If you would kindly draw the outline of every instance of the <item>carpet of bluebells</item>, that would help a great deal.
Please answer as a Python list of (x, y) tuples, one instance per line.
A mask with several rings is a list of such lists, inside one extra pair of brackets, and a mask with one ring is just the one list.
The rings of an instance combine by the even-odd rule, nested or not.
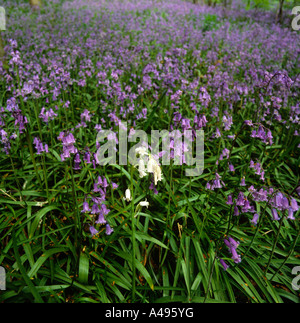
[[(6, 53), (0, 65), (0, 264), (6, 270), (6, 290), (0, 294), (1, 302), (132, 302), (245, 302), (264, 303), (299, 302), (299, 289), (294, 268), (299, 265), (300, 141), (300, 31), (291, 30), (289, 15), (285, 16), (281, 24), (275, 24), (274, 11), (246, 10), (237, 2), (229, 7), (196, 5), (178, 0), (48, 1), (38, 10), (33, 10), (27, 1), (0, 1), (7, 13), (7, 30), (1, 33)], [(153, 129), (170, 131), (170, 165), (163, 165), (151, 155), (150, 145), (136, 152), (150, 156), (148, 165), (100, 164), (96, 154), (101, 145), (97, 140), (98, 131), (110, 129), (117, 140), (120, 123), (127, 122), (129, 138), (138, 130), (144, 130), (150, 136)], [(183, 157), (181, 165), (171, 162), (186, 150), (177, 148), (174, 132), (204, 130), (204, 171), (199, 176), (185, 176), (186, 165)]]

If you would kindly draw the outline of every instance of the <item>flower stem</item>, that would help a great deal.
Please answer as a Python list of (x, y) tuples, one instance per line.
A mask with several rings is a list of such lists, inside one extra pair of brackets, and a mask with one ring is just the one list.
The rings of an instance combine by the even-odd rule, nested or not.
[(282, 226), (284, 217), (282, 215), (282, 218), (280, 220), (278, 231), (274, 242), (273, 245), (272, 251), (270, 256), (268, 262), (267, 266), (265, 270), (265, 277), (267, 273), (272, 259), (279, 236), (281, 227)]
[(135, 230), (135, 226), (136, 218), (135, 220), (134, 202), (134, 198), (133, 179), (133, 175), (134, 167), (131, 167), (131, 192), (132, 196), (131, 207), (131, 212), (132, 232), (132, 300), (133, 302), (135, 298), (136, 288), (136, 270), (135, 266), (136, 250)]
[(291, 254), (292, 254), (297, 243), (298, 239), (300, 235), (300, 226), (296, 237), (297, 238), (295, 238), (292, 246), (290, 251), (287, 256), (283, 262), (277, 270), (273, 275), (270, 280), (271, 281), (273, 280), (276, 275), (277, 275), (280, 270), (284, 265), (289, 258)]

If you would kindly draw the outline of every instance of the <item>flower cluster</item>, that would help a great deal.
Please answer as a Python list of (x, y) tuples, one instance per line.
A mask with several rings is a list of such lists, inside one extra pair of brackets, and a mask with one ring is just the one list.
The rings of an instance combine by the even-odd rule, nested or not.
[[(113, 229), (107, 221), (106, 218), (110, 211), (106, 205), (106, 198), (107, 188), (109, 185), (105, 177), (98, 176), (97, 180), (94, 183), (94, 187), (93, 192), (96, 193), (89, 198), (90, 202), (86, 197), (84, 203), (83, 201), (82, 213), (89, 214), (92, 218), (93, 223), (89, 227), (92, 236), (96, 235), (99, 231), (95, 227), (95, 225), (105, 225), (106, 230), (106, 234), (109, 235), (113, 232)], [(116, 188), (117, 184), (111, 182), (112, 188)]]
[(287, 211), (288, 213), (288, 218), (292, 220), (296, 219), (294, 218), (294, 212), (298, 211), (299, 207), (297, 201), (293, 198), (291, 196), (290, 201), (283, 193), (279, 192), (277, 192), (270, 201), (270, 204), (272, 208), (272, 215), (274, 220), (279, 220), (278, 211), (279, 210), (282, 212)]
[(28, 124), (28, 120), (26, 116), (23, 115), (21, 110), (18, 108), (12, 111), (12, 117), (14, 118), (15, 122), (15, 128), (18, 124), (19, 133), (22, 134), (25, 129), (25, 125)]
[(162, 181), (162, 173), (159, 164), (154, 156), (148, 153), (146, 148), (142, 146), (143, 147), (140, 147), (136, 148), (135, 152), (139, 155), (138, 164), (137, 166), (138, 168), (140, 178), (142, 178), (148, 175), (148, 173), (153, 173), (154, 185), (157, 185), (158, 181)]
[(80, 116), (81, 120), (81, 122), (75, 127), (78, 128), (82, 127), (86, 128), (87, 126), (87, 122), (90, 122), (91, 120), (92, 115), (89, 110), (85, 109), (81, 114)]
[[(59, 0), (55, 6), (45, 6), (37, 21), (31, 22), (31, 15), (22, 15), (26, 33), (19, 28), (18, 10), (13, 10), (10, 16), (6, 42), (7, 67), (0, 61), (0, 75), (3, 80), (3, 105), (0, 109), (0, 136), (1, 150), (8, 155), (14, 147), (24, 144), (22, 136), (12, 143), (27, 128), (37, 134), (37, 122), (51, 123), (52, 133), (62, 143), (61, 161), (71, 161), (75, 170), (82, 175), (89, 173), (85, 166), (92, 164), (94, 173), (100, 163), (93, 149), (84, 139), (93, 141), (96, 136), (95, 131), (111, 128), (111, 137), (117, 142), (116, 129), (124, 119), (131, 126), (130, 135), (150, 121), (159, 126), (166, 125), (174, 133), (169, 142), (170, 160), (180, 159), (180, 165), (186, 162), (184, 153), (189, 148), (176, 142), (178, 133), (191, 130), (193, 140), (197, 130), (204, 128), (209, 142), (206, 147), (207, 159), (213, 159), (218, 146), (218, 155), (212, 179), (206, 183), (206, 189), (210, 190), (208, 199), (214, 199), (214, 190), (228, 196), (227, 203), (235, 216), (243, 215), (251, 217), (250, 222), (256, 226), (260, 218), (259, 208), (254, 207), (260, 203), (266, 204), (274, 220), (278, 221), (283, 213), (292, 221), (299, 208), (295, 196), (300, 196), (300, 185), (290, 196), (271, 188), (254, 188), (246, 172), (250, 158), (250, 169), (264, 182), (269, 182), (270, 171), (263, 155), (259, 161), (254, 156), (262, 156), (261, 146), (270, 145), (279, 140), (295, 143), (292, 154), (298, 153), (296, 147), (300, 148), (298, 127), (300, 120), (299, 96), (300, 78), (291, 79), (299, 65), (299, 35), (272, 23), (272, 15), (238, 9), (232, 12), (226, 8), (199, 6), (177, 0), (165, 0), (159, 3), (159, 11), (155, 10), (155, 1), (149, 0), (135, 1), (89, 1), (88, 5), (82, 0), (64, 1), (62, 10), (57, 10)], [(109, 187), (116, 189), (118, 184), (110, 182), (103, 176), (97, 176), (90, 194), (85, 197), (82, 208), (82, 217), (88, 221), (91, 235), (95, 236), (104, 228), (108, 236), (113, 230), (108, 221), (111, 215), (107, 193)], [(166, 151), (157, 156), (148, 152), (148, 146), (135, 149), (140, 158), (136, 166), (140, 179), (149, 176), (150, 189), (158, 195), (157, 186), (163, 178), (159, 159)], [(34, 138), (33, 144), (38, 155), (49, 152), (50, 134), (45, 132), (41, 138)], [(242, 259), (237, 250), (239, 243), (230, 237), (223, 240), (236, 264)], [(204, 33), (204, 20), (208, 13), (215, 15), (217, 21), (223, 22), (216, 28)], [(246, 169), (242, 169), (243, 158), (240, 151), (247, 153), (246, 149), (249, 138), (258, 148), (244, 163)], [(201, 177), (194, 187), (190, 186), (190, 193), (201, 196), (202, 182)], [(40, 109), (39, 119), (35, 121), (30, 106)], [(241, 22), (241, 18), (251, 19), (254, 23), (246, 28)], [(123, 199), (129, 203), (133, 199), (128, 188)], [(224, 165), (228, 166), (231, 173), (221, 177)], [(139, 206), (148, 207), (149, 201), (140, 201)], [(53, 16), (60, 24), (43, 24), (53, 20)], [(225, 270), (229, 267), (221, 258), (221, 264)], [(202, 199), (196, 196), (195, 203), (202, 203)], [(278, 135), (277, 128), (282, 130), (282, 139)], [(187, 18), (192, 18), (194, 23), (187, 23)], [(167, 20), (161, 16), (161, 11), (167, 16)], [(211, 211), (221, 209), (220, 204)], [(253, 120), (245, 120), (250, 115)], [(232, 218), (237, 222), (241, 218)], [(52, 145), (53, 153), (56, 146)]]
[(14, 132), (10, 137), (8, 134), (5, 130), (0, 128), (0, 137), (1, 135), (0, 141), (3, 145), (3, 148), (2, 148), (6, 155), (9, 155), (11, 147), (11, 140), (13, 140), (17, 138), (17, 136)]
[(78, 151), (76, 147), (74, 145), (76, 141), (73, 134), (70, 132), (64, 133), (66, 132), (61, 132), (58, 138), (62, 143), (63, 145), (63, 152), (61, 155), (61, 160), (63, 161), (66, 159), (71, 157), (71, 154), (76, 154)]
[(240, 243), (236, 241), (231, 237), (228, 236), (227, 240), (225, 237), (224, 242), (230, 252), (235, 263), (240, 263), (241, 261), (241, 257), (237, 252), (237, 247), (238, 247)]
[(33, 143), (35, 146), (36, 151), (37, 155), (41, 155), (43, 152), (47, 153), (49, 152), (48, 147), (48, 145), (47, 144), (43, 144), (41, 140), (39, 138), (35, 137)]
[(57, 113), (54, 112), (52, 108), (51, 108), (48, 110), (44, 109), (46, 108), (44, 106), (41, 110), (39, 117), (46, 123), (50, 122), (49, 121), (49, 120), (53, 120), (58, 116)]
[[(251, 194), (253, 201), (258, 202), (267, 202), (271, 209), (272, 218), (277, 221), (281, 219), (278, 214), (278, 211), (282, 212), (287, 211), (287, 218), (291, 220), (295, 220), (294, 213), (300, 209), (295, 198), (286, 196), (281, 192), (274, 193), (274, 189), (272, 188), (265, 189), (261, 187), (259, 190), (255, 189), (253, 185), (251, 185), (248, 190)], [(259, 214), (254, 211), (254, 208), (252, 211), (255, 213), (251, 222), (256, 226), (259, 216)]]
[(256, 175), (260, 175), (260, 179), (263, 181), (265, 180), (264, 175), (265, 175), (265, 171), (262, 168), (261, 164), (258, 162), (254, 163), (252, 159), (250, 162), (250, 166), (249, 167), (254, 169)]
[(265, 130), (264, 126), (260, 124), (259, 125), (257, 130), (252, 130), (251, 137), (254, 138), (258, 138), (260, 139), (266, 144), (272, 145), (273, 144), (273, 140), (272, 132), (268, 129), (269, 130)]
[(226, 185), (225, 184), (221, 179), (221, 177), (217, 172), (215, 175), (215, 179), (211, 181), (207, 182), (206, 187), (206, 189), (213, 190), (216, 188), (221, 188)]

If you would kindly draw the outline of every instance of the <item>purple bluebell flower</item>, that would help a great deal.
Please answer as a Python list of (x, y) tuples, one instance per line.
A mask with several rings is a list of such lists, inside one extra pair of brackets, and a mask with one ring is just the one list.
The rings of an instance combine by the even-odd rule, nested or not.
[(268, 130), (266, 138), (268, 139), (270, 145), (274, 144), (273, 143), (273, 139), (272, 141), (273, 138), (272, 134), (270, 130)]
[(265, 131), (262, 126), (263, 125), (259, 125), (259, 127), (257, 131), (257, 137), (263, 139), (264, 139), (265, 135)]
[[(75, 148), (74, 143), (75, 145), (75, 141), (76, 142), (74, 137), (73, 134), (70, 133), (66, 138), (65, 145), (65, 147), (68, 151), (69, 150), (70, 153), (75, 154), (79, 151)], [(63, 141), (64, 143), (64, 140)]]
[(110, 211), (105, 204), (101, 204), (101, 208), (100, 212), (104, 214), (105, 215), (107, 215)]
[(102, 187), (105, 188), (109, 186), (109, 185), (106, 178), (104, 177), (103, 176), (103, 180)]
[(220, 131), (217, 127), (216, 130), (215, 137), (218, 138), (222, 136)]
[(83, 159), (86, 164), (91, 164), (91, 154), (89, 152), (85, 152)]
[(221, 176), (217, 173), (216, 174), (215, 180), (213, 180), (213, 188), (222, 188), (221, 179), (220, 181)]
[(85, 213), (87, 213), (91, 211), (91, 209), (89, 207), (89, 203), (86, 201), (84, 201), (83, 204), (83, 210), (80, 212)]
[(223, 259), (219, 259), (220, 263), (222, 266), (224, 271), (225, 271), (230, 267)]
[(259, 200), (262, 201), (268, 201), (268, 191), (263, 189), (260, 189), (258, 193), (259, 197)]
[(81, 168), (80, 164), (81, 162), (80, 155), (78, 152), (75, 156), (74, 161), (74, 170), (80, 170)]
[(99, 205), (105, 201), (105, 195), (101, 195), (100, 197), (96, 197), (94, 196), (93, 195), (92, 200), (95, 204)]
[(102, 186), (103, 185), (103, 181), (101, 177), (102, 176), (98, 176), (97, 182), (95, 183), (99, 186)]
[(158, 190), (156, 188), (154, 184), (154, 183), (153, 179), (152, 182), (150, 184), (149, 189), (154, 191), (153, 192), (156, 196), (158, 194)]
[(261, 164), (257, 162), (257, 163), (254, 164), (254, 169), (256, 170), (255, 174), (260, 175), (261, 175), (262, 167), (261, 169)]
[(255, 213), (251, 221), (250, 222), (255, 225), (257, 225), (258, 220), (259, 218), (259, 214), (257, 213)]
[(244, 121), (246, 125), (252, 126), (253, 124), (251, 120), (246, 120)]
[(92, 236), (92, 237), (98, 233), (99, 231), (95, 229), (95, 227), (91, 225), (89, 228), (90, 232)]
[(74, 137), (72, 133), (68, 133), (67, 135), (63, 137), (62, 142), (66, 145), (72, 145), (76, 142)]
[(201, 129), (201, 128), (206, 126), (207, 122), (208, 122), (205, 116), (206, 115), (202, 115), (200, 116), (196, 115), (194, 118), (194, 123), (196, 127), (196, 129)]
[(241, 261), (241, 256), (239, 255), (234, 247), (231, 247), (230, 250), (232, 255), (232, 259), (233, 259), (235, 263), (240, 263)]
[(100, 198), (103, 199), (104, 198), (105, 200), (106, 191), (105, 187), (104, 189), (100, 188), (99, 187), (98, 193), (99, 191)]
[(112, 227), (111, 229), (111, 227), (107, 222), (106, 227), (106, 235), (109, 235), (114, 231)]
[(255, 194), (256, 190), (252, 184), (248, 189), (249, 192), (253, 194), (254, 192)]
[(275, 199), (274, 203), (275, 201), (275, 206), (278, 208), (282, 208), (282, 204), (283, 194), (280, 192), (279, 192), (275, 195)]
[(100, 191), (100, 187), (99, 189), (97, 182), (95, 182), (94, 185), (93, 193), (94, 191), (95, 193)]
[(64, 137), (65, 133), (64, 135), (64, 132), (60, 132), (59, 136), (56, 138), (60, 141), (62, 141)]
[(235, 263), (237, 263), (241, 262), (241, 257), (237, 252), (236, 250), (239, 245), (239, 242), (235, 241), (232, 237), (228, 237), (228, 239), (224, 239), (224, 242), (226, 246), (227, 246), (229, 250), (232, 255), (232, 259), (233, 259)]
[[(94, 159), (92, 160), (93, 168), (94, 169), (96, 169), (96, 163), (97, 163), (96, 159)], [(95, 153), (94, 155), (96, 155)], [(99, 164), (99, 163), (98, 162), (98, 164)]]
[(228, 159), (229, 157), (230, 151), (226, 148), (224, 148), (220, 156), (220, 160), (223, 160), (224, 158)]
[(229, 205), (233, 205), (233, 201), (231, 193), (229, 196), (228, 194), (228, 198), (226, 204)]
[(287, 218), (291, 220), (295, 220), (294, 213), (294, 211), (292, 207), (289, 207), (288, 212), (288, 217)]
[(279, 220), (281, 219), (279, 218), (277, 210), (274, 208), (272, 208), (271, 211), (273, 219), (274, 220), (278, 221)]
[(256, 130), (252, 130), (252, 131), (250, 136), (254, 138), (257, 137), (257, 133)]
[(54, 112), (52, 108), (51, 108), (47, 111), (44, 106), (41, 110), (39, 117), (46, 123), (50, 122), (48, 121), (50, 120), (54, 120), (58, 115)]
[(235, 170), (234, 166), (230, 163), (229, 166), (229, 171), (234, 172)]
[(255, 213), (256, 211), (255, 207), (253, 206), (255, 205), (251, 205), (249, 210), (248, 211), (248, 212)]
[(231, 246), (231, 245), (228, 239), (223, 239), (224, 242), (227, 247), (230, 248)]
[(91, 117), (90, 110), (89, 112), (86, 108), (81, 114), (81, 120), (87, 122), (91, 121)]
[(103, 213), (104, 212), (100, 212), (100, 213), (97, 220), (94, 222), (97, 224), (106, 224), (107, 221), (106, 220)]
[(296, 212), (297, 210), (298, 212), (299, 208), (297, 201), (293, 198), (291, 198), (291, 206), (292, 210)]
[(17, 134), (15, 133), (14, 133), (8, 138), (11, 140), (15, 140), (17, 138)]
[(241, 180), (240, 186), (246, 186), (245, 179), (245, 178), (244, 176)]
[(48, 153), (49, 152), (48, 147), (48, 145), (47, 144), (43, 144), (39, 138), (35, 137), (33, 143), (35, 146), (36, 151), (37, 149), (37, 155), (40, 155), (44, 152)]
[(245, 197), (243, 193), (244, 192), (239, 192), (238, 196), (236, 200), (236, 205), (241, 206), (243, 206), (245, 202)]
[(264, 143), (272, 145), (273, 143), (272, 138), (273, 140), (273, 138), (272, 134), (270, 130), (267, 131), (267, 134), (263, 126), (260, 124), (257, 130), (252, 130), (251, 137), (256, 138), (257, 138), (261, 139)]
[(287, 197), (283, 196), (281, 203), (282, 209), (288, 209), (289, 207), (289, 201)]
[(119, 188), (118, 187), (119, 185), (113, 182), (111, 182), (112, 188), (113, 189)]
[(229, 235), (228, 240), (229, 242), (232, 247), (237, 248), (239, 245), (241, 243), (235, 240), (231, 237)]
[(58, 139), (62, 141), (63, 147), (63, 152), (61, 155), (61, 160), (63, 161), (71, 156), (71, 154), (75, 154), (78, 152), (77, 147), (76, 149), (74, 145), (75, 143), (75, 139), (72, 133), (68, 133), (66, 136), (65, 133), (61, 132), (58, 138)]
[(95, 203), (94, 203), (92, 207), (91, 214), (99, 214), (100, 212), (99, 206)]
[(231, 126), (232, 126), (233, 122), (232, 116), (226, 116), (224, 115), (222, 119), (224, 128), (224, 130), (230, 130)]
[(244, 204), (242, 208), (242, 212), (245, 213), (249, 211), (250, 209), (251, 211), (251, 206), (249, 200), (247, 199), (245, 199)]
[(10, 141), (9, 140), (7, 136), (8, 136), (7, 132), (5, 130), (1, 129), (0, 128), (1, 142), (4, 146), (3, 151), (8, 155), (9, 155), (11, 147)]
[(235, 204), (234, 209), (234, 216), (238, 216), (239, 214), (239, 210), (237, 206)]

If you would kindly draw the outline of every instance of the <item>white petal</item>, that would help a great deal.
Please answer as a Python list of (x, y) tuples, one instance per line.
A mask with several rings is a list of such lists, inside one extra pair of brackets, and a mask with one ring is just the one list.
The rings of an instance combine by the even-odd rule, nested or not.
[(141, 202), (140, 201), (139, 205), (144, 206), (148, 208), (149, 204), (150, 203), (146, 200)]
[(132, 200), (131, 195), (131, 191), (130, 193), (129, 187), (125, 192), (125, 197), (122, 198), (128, 202)]

